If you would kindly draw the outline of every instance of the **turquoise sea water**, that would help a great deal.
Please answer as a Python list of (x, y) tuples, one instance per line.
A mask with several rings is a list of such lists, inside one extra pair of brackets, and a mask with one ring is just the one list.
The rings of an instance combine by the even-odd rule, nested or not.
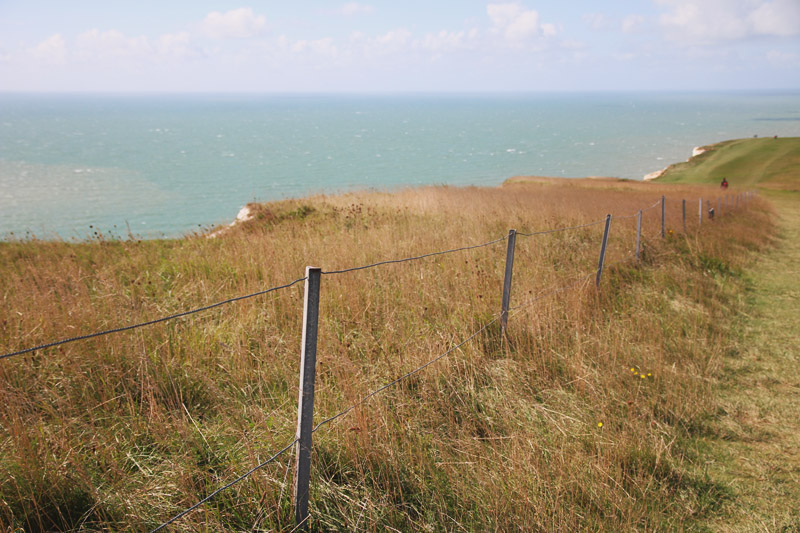
[(497, 185), (509, 177), (522, 174), (574, 177), (601, 175), (637, 179), (690, 156), (693, 147), (732, 138), (800, 135), (800, 91), (768, 93), (593, 93), (513, 95), (304, 95), (300, 96), (232, 95), (36, 95), (0, 94), (0, 237), (35, 235), (41, 237), (84, 238), (95, 229), (145, 237), (178, 236), (203, 226), (231, 221), (245, 203), (364, 188), (386, 189), (419, 184)]

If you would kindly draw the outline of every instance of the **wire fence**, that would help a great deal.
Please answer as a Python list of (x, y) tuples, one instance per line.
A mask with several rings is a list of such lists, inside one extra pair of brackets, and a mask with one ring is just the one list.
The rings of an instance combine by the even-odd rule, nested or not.
[(540, 231), (531, 233), (517, 232), (517, 235), (530, 237), (555, 233), (585, 228), (603, 224), (605, 220), (596, 221), (580, 225), (573, 226)]
[(293, 286), (300, 282), (305, 280), (305, 278), (299, 278), (291, 282), (283, 285), (273, 287), (253, 293), (232, 298), (201, 307), (159, 318), (143, 322), (78, 336), (55, 341), (7, 353), (0, 355), (0, 359), (21, 355), (35, 351), (58, 346), (69, 343), (136, 329), (147, 326), (180, 318), (205, 311), (225, 305), (288, 288)]
[[(507, 317), (542, 300), (586, 285), (594, 275), (599, 287), (602, 271), (635, 258), (639, 260), (643, 212), (662, 206), (661, 237), (665, 236), (665, 216), (666, 200), (663, 196), (656, 203), (633, 214), (617, 216), (608, 215), (605, 219), (578, 225), (531, 232), (517, 232), (511, 229), (508, 235), (487, 242), (397, 259), (386, 260), (360, 266), (336, 270), (308, 269), (306, 275), (291, 282), (156, 319), (46, 343), (2, 354), (0, 359), (5, 359), (74, 342), (136, 329), (206, 311), (232, 303), (289, 288), (301, 282), (306, 282), (306, 299), (304, 309), (304, 344), (308, 335), (312, 336), (316, 344), (316, 330), (308, 331), (307, 322), (313, 322), (315, 329), (317, 320), (309, 320), (310, 297), (313, 305), (314, 294), (309, 294), (309, 282), (314, 271), (317, 277), (316, 300), (318, 305), (319, 276), (343, 274), (387, 265), (407, 262), (486, 247), (506, 241), (508, 245), (504, 294), (510, 294), (511, 273), (513, 266), (515, 239), (516, 235), (531, 237), (581, 229), (605, 224), (602, 246), (597, 270), (583, 274), (564, 286), (545, 288), (538, 294), (512, 307), (508, 303), (508, 298), (504, 297), (501, 310), (469, 335), (432, 359), (373, 390), (343, 410), (313, 425), (313, 408), (309, 420), (303, 421), (302, 409), (298, 407), (298, 433), (289, 443), (271, 456), (235, 479), (218, 488), (196, 503), (170, 518), (151, 531), (160, 531), (197, 509), (207, 502), (275, 461), (285, 453), (296, 446), (298, 451), (298, 462), (303, 453), (310, 452), (312, 434), (327, 425), (348, 414), (382, 392), (411, 377), (462, 348), (495, 324), (501, 322), (504, 328)], [(608, 235), (612, 220), (620, 220), (638, 218), (636, 241), (636, 248), (613, 262), (604, 265)], [(295, 475), (295, 516), (298, 528), (302, 529), (306, 527), (309, 517), (307, 510), (307, 489), (305, 495), (298, 494), (297, 484), (302, 482)], [(744, 205), (752, 198), (752, 193), (746, 193), (741, 197), (737, 196), (735, 204), (738, 208), (740, 199)], [(301, 369), (300, 406), (309, 392), (303, 388), (303, 378)], [(297, 512), (299, 497), (306, 497), (304, 512)], [(702, 225), (703, 199), (699, 199), (700, 210), (697, 229)], [(683, 199), (682, 207), (683, 227), (686, 228), (686, 203)], [(305, 423), (308, 428), (307, 435), (303, 436), (300, 428)], [(733, 202), (727, 197), (724, 205), (729, 209)], [(313, 405), (313, 378), (312, 374), (310, 397)], [(305, 344), (301, 359), (307, 358)], [(713, 218), (713, 208), (709, 208), (709, 216)], [(722, 201), (718, 198), (717, 206), (722, 207)], [(316, 365), (312, 359), (311, 369)]]
[(331, 271), (322, 271), (322, 274), (329, 275), (341, 274), (368, 269), (389, 264), (396, 264), (414, 261), (436, 256), (444, 255), (462, 251), (471, 250), (489, 246), (506, 240), (506, 236), (481, 244), (456, 248), (448, 250), (429, 253), (417, 256), (408, 257), (400, 259), (388, 260), (378, 262), (366, 265)]

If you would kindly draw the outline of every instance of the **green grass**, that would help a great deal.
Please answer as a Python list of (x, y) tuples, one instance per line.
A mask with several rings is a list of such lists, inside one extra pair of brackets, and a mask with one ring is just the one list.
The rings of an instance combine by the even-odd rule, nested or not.
[(733, 191), (738, 187), (758, 188), (773, 203), (778, 215), (780, 234), (772, 249), (758, 256), (741, 271), (746, 290), (738, 296), (740, 312), (733, 312), (724, 317), (726, 353), (712, 390), (715, 407), (689, 445), (700, 450), (705, 474), (729, 494), (717, 511), (699, 520), (698, 526), (714, 531), (800, 531), (800, 452), (800, 406), (797, 401), (800, 385), (797, 369), (800, 364), (800, 286), (797, 267), (800, 263), (800, 162), (800, 138), (754, 139), (730, 141), (711, 146), (708, 152), (671, 168), (658, 182), (697, 183), (717, 183), (726, 176)]
[(766, 138), (731, 140), (705, 147), (707, 151), (687, 161), (670, 166), (667, 170), (657, 181), (661, 183), (687, 183), (711, 185), (719, 185), (724, 177), (728, 180), (731, 192), (742, 188), (757, 187), (770, 189), (800, 191), (800, 136), (791, 138)]

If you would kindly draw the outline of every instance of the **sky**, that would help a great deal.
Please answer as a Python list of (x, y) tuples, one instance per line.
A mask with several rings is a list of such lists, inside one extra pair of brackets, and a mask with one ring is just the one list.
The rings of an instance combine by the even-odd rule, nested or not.
[(508, 92), (656, 90), (743, 90), (800, 89), (800, 0), (549, 0), (495, 1), (455, 0), (252, 2), (217, 0), (71, 0), (0, 0), (0, 91), (29, 92), (379, 92)]

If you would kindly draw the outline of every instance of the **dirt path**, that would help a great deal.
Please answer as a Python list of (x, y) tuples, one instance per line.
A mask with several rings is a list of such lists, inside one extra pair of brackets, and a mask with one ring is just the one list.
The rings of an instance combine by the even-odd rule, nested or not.
[(780, 214), (781, 238), (777, 246), (748, 269), (752, 288), (747, 296), (747, 314), (737, 321), (741, 334), (739, 353), (726, 357), (724, 374), (717, 389), (722, 408), (712, 425), (714, 435), (704, 440), (713, 459), (708, 465), (708, 474), (715, 481), (729, 488), (730, 498), (706, 525), (712, 531), (743, 531), (800, 532), (800, 219), (800, 196), (771, 197)]

